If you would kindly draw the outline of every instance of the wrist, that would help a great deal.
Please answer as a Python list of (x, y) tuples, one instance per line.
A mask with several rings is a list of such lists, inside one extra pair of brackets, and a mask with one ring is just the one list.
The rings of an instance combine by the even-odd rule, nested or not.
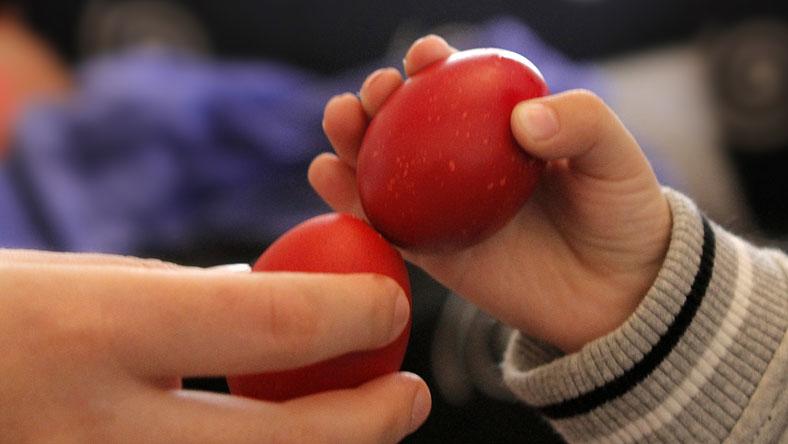
[[(726, 439), (738, 442), (731, 433), (735, 426), (749, 436), (761, 428), (768, 415), (762, 410), (773, 401), (780, 378), (770, 379), (785, 369), (774, 363), (785, 336), (786, 319), (779, 311), (786, 289), (785, 267), (778, 266), (783, 257), (766, 250), (756, 250), (705, 219), (692, 202), (677, 193), (665, 190), (671, 205), (673, 222), (669, 251), (656, 280), (636, 310), (624, 324), (609, 334), (587, 344), (579, 352), (567, 355), (530, 339), (520, 332), (512, 336), (503, 365), (504, 375), (508, 385), (517, 396), (547, 417), (567, 441), (676, 441), (696, 440), (720, 442)], [(676, 435), (686, 427), (692, 427), (692, 435)], [(754, 401), (760, 396), (770, 401)]]
[(553, 337), (540, 338), (567, 353), (572, 353), (581, 349), (584, 345), (608, 334), (620, 327), (630, 318), (656, 283), (659, 275), (664, 266), (673, 236), (673, 211), (665, 193), (658, 188), (658, 196), (647, 199), (653, 206), (644, 212), (651, 215), (649, 227), (638, 229), (644, 234), (631, 236), (637, 242), (623, 247), (631, 253), (616, 254), (621, 256), (614, 261), (615, 265), (592, 269), (587, 269), (585, 278), (574, 278), (587, 284), (578, 286), (580, 294), (572, 304), (566, 304), (566, 316), (561, 328), (555, 330)]
[[(552, 365), (562, 366), (582, 355), (593, 354), (600, 350), (643, 350), (650, 349), (666, 329), (670, 319), (675, 318), (687, 294), (691, 293), (701, 267), (706, 231), (699, 212), (692, 202), (672, 191), (666, 190), (670, 203), (673, 221), (668, 252), (655, 280), (640, 299), (634, 311), (619, 325), (613, 327), (609, 333), (589, 340), (577, 346), (573, 353), (569, 353), (555, 342), (542, 343), (544, 339), (537, 341), (539, 353), (534, 352), (533, 339), (521, 332), (514, 336), (507, 352), (507, 365), (511, 370), (530, 374), (524, 381), (530, 383), (553, 374)], [(537, 383), (528, 387), (528, 392), (546, 394), (541, 391), (550, 389)], [(615, 360), (624, 360), (616, 365), (623, 366), (630, 357), (626, 355), (615, 355)], [(530, 376), (542, 375), (535, 379)], [(575, 339), (583, 336), (578, 334)]]

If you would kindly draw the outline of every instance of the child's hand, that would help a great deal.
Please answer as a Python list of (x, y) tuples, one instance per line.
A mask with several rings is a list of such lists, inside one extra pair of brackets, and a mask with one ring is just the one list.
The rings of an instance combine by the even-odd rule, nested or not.
[[(450, 254), (428, 255), (404, 252), (406, 258), (461, 295), (513, 327), (570, 352), (619, 326), (634, 310), (655, 279), (669, 244), (671, 221), (670, 210), (656, 178), (638, 144), (615, 115), (600, 99), (587, 91), (574, 91), (520, 103), (512, 115), (512, 132), (525, 151), (549, 162), (541, 183), (519, 214), (496, 235), (466, 250)], [(313, 161), (308, 175), (312, 186), (335, 210), (363, 215), (358, 196), (354, 170), (357, 154), (368, 122), (391, 93), (403, 83), (401, 75), (393, 67), (376, 71), (366, 79), (358, 96), (347, 94), (332, 98), (325, 108), (324, 129), (337, 154), (322, 154)], [(431, 35), (414, 43), (403, 62), (408, 76), (456, 51), (441, 38)]]
[(180, 390), (180, 377), (259, 372), (296, 367), (352, 351), (377, 348), (398, 337), (408, 318), (395, 315), (395, 300), (406, 297), (394, 280), (372, 275), (308, 275), (293, 273), (229, 273), (113, 256), (58, 254), (0, 249), (0, 441), (5, 442), (231, 443), (276, 442), (398, 442), (424, 420), (429, 410), (429, 395), (423, 382), (410, 374), (395, 374), (377, 379), (356, 389), (325, 393), (276, 404), (220, 394)]

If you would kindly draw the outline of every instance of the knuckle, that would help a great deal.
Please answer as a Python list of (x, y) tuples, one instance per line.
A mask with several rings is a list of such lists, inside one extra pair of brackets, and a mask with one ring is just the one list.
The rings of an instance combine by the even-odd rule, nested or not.
[(311, 349), (315, 344), (320, 335), (323, 328), (323, 324), (319, 308), (304, 292), (298, 292), (286, 295), (279, 293), (273, 294), (269, 297), (263, 299), (262, 308), (263, 312), (261, 317), (264, 321), (260, 323), (263, 336), (274, 343), (278, 343), (285, 349), (292, 347)]
[(609, 109), (608, 105), (604, 101), (604, 100), (591, 90), (583, 89), (573, 90), (572, 95), (574, 100), (578, 101), (582, 108), (591, 111), (591, 115), (598, 117), (604, 116), (608, 113)]
[(600, 134), (605, 132), (610, 126), (614, 118), (614, 113), (602, 98), (592, 91), (585, 89), (572, 90), (571, 97), (576, 103), (577, 107), (585, 111), (581, 115), (584, 122), (579, 126), (587, 129), (589, 134)]
[[(328, 100), (324, 108), (324, 122), (332, 122), (336, 120), (337, 114), (341, 112), (342, 107), (342, 103), (347, 100), (348, 94), (344, 93), (343, 94), (337, 95)], [(333, 127), (330, 125), (325, 125), (327, 130), (331, 130)]]
[(92, 309), (84, 309), (57, 304), (49, 307), (42, 307), (28, 311), (28, 324), (31, 330), (36, 332), (37, 346), (41, 347), (54, 355), (66, 354), (72, 361), (76, 356), (81, 360), (86, 360), (93, 356), (99, 355), (106, 347), (106, 343), (110, 335), (107, 329), (107, 323)]
[(581, 100), (585, 103), (591, 106), (601, 106), (604, 102), (598, 95), (592, 91), (587, 89), (576, 89), (572, 91), (572, 95), (578, 100)]
[(11, 290), (4, 300), (4, 310), (13, 316), (2, 323), (4, 328), (25, 327), (19, 330), (27, 333), (11, 332), (19, 349), (28, 349), (36, 351), (31, 356), (41, 360), (57, 362), (60, 358), (67, 356), (69, 361), (76, 362), (75, 357), (86, 360), (92, 357), (98, 357), (106, 347), (109, 335), (110, 322), (106, 319), (107, 314), (103, 304), (89, 299), (87, 290), (64, 283), (56, 283), (59, 277), (49, 277), (45, 278), (25, 272), (9, 273), (0, 273), (0, 281), (4, 281)]

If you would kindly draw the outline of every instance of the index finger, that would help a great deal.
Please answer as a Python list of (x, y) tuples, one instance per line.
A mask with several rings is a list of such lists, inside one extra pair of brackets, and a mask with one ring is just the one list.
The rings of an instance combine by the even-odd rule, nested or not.
[[(330, 99), (324, 110), (323, 129), (336, 153), (350, 168), (355, 169), (357, 157), (370, 117), (374, 115), (391, 93), (399, 87), (402, 82), (398, 72), (391, 68), (385, 68), (370, 75), (362, 86), (359, 95), (362, 99), (351, 93), (341, 94)], [(435, 35), (429, 35), (418, 40), (410, 47), (403, 61), (407, 75), (412, 75), (430, 64), (443, 59), (457, 51), (442, 38)]]
[(52, 319), (51, 328), (64, 329), (90, 333), (106, 354), (133, 373), (144, 377), (201, 376), (263, 372), (303, 366), (349, 352), (381, 347), (399, 336), (408, 321), (410, 307), (402, 289), (390, 278), (372, 274), (238, 273), (189, 270), (149, 270), (104, 266), (67, 267), (18, 265), (7, 267), (2, 279), (12, 288), (25, 288), (25, 309), (36, 311), (36, 319)]
[(408, 76), (412, 76), (427, 66), (433, 63), (448, 57), (458, 50), (449, 45), (442, 37), (435, 35), (428, 35), (415, 41), (407, 52), (403, 62), (405, 71)]
[(359, 98), (349, 92), (332, 98), (327, 103), (324, 110), (323, 129), (335, 152), (350, 168), (355, 169), (359, 149), (368, 124), (368, 117)]

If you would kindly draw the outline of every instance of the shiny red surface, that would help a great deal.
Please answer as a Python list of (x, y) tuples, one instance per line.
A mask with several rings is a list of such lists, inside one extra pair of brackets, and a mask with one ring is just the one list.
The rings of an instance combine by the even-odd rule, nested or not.
[[(253, 267), (254, 271), (283, 271), (349, 273), (365, 272), (382, 274), (393, 278), (405, 291), (412, 302), (408, 273), (401, 255), (394, 248), (366, 223), (352, 216), (332, 213), (313, 218), (295, 227), (283, 235), (264, 252)], [(411, 324), (410, 320), (402, 335), (392, 343), (377, 350), (353, 353), (298, 369), (252, 375), (228, 376), (227, 380), (231, 393), (264, 400), (280, 401), (329, 390), (355, 387), (374, 378), (396, 371), (400, 368), (408, 342)]]
[(530, 195), (538, 180), (543, 164), (525, 153), (517, 145), (510, 130), (510, 114), (515, 105), (524, 100), (548, 94), (546, 84), (534, 66), (524, 58), (511, 52), (493, 49), (460, 52), (419, 72), (392, 94), (371, 122), (360, 149), (357, 171), (358, 184), (364, 210), (372, 225), (393, 243), (406, 248), (425, 251), (453, 250), (474, 244), (493, 234), (510, 220)]

